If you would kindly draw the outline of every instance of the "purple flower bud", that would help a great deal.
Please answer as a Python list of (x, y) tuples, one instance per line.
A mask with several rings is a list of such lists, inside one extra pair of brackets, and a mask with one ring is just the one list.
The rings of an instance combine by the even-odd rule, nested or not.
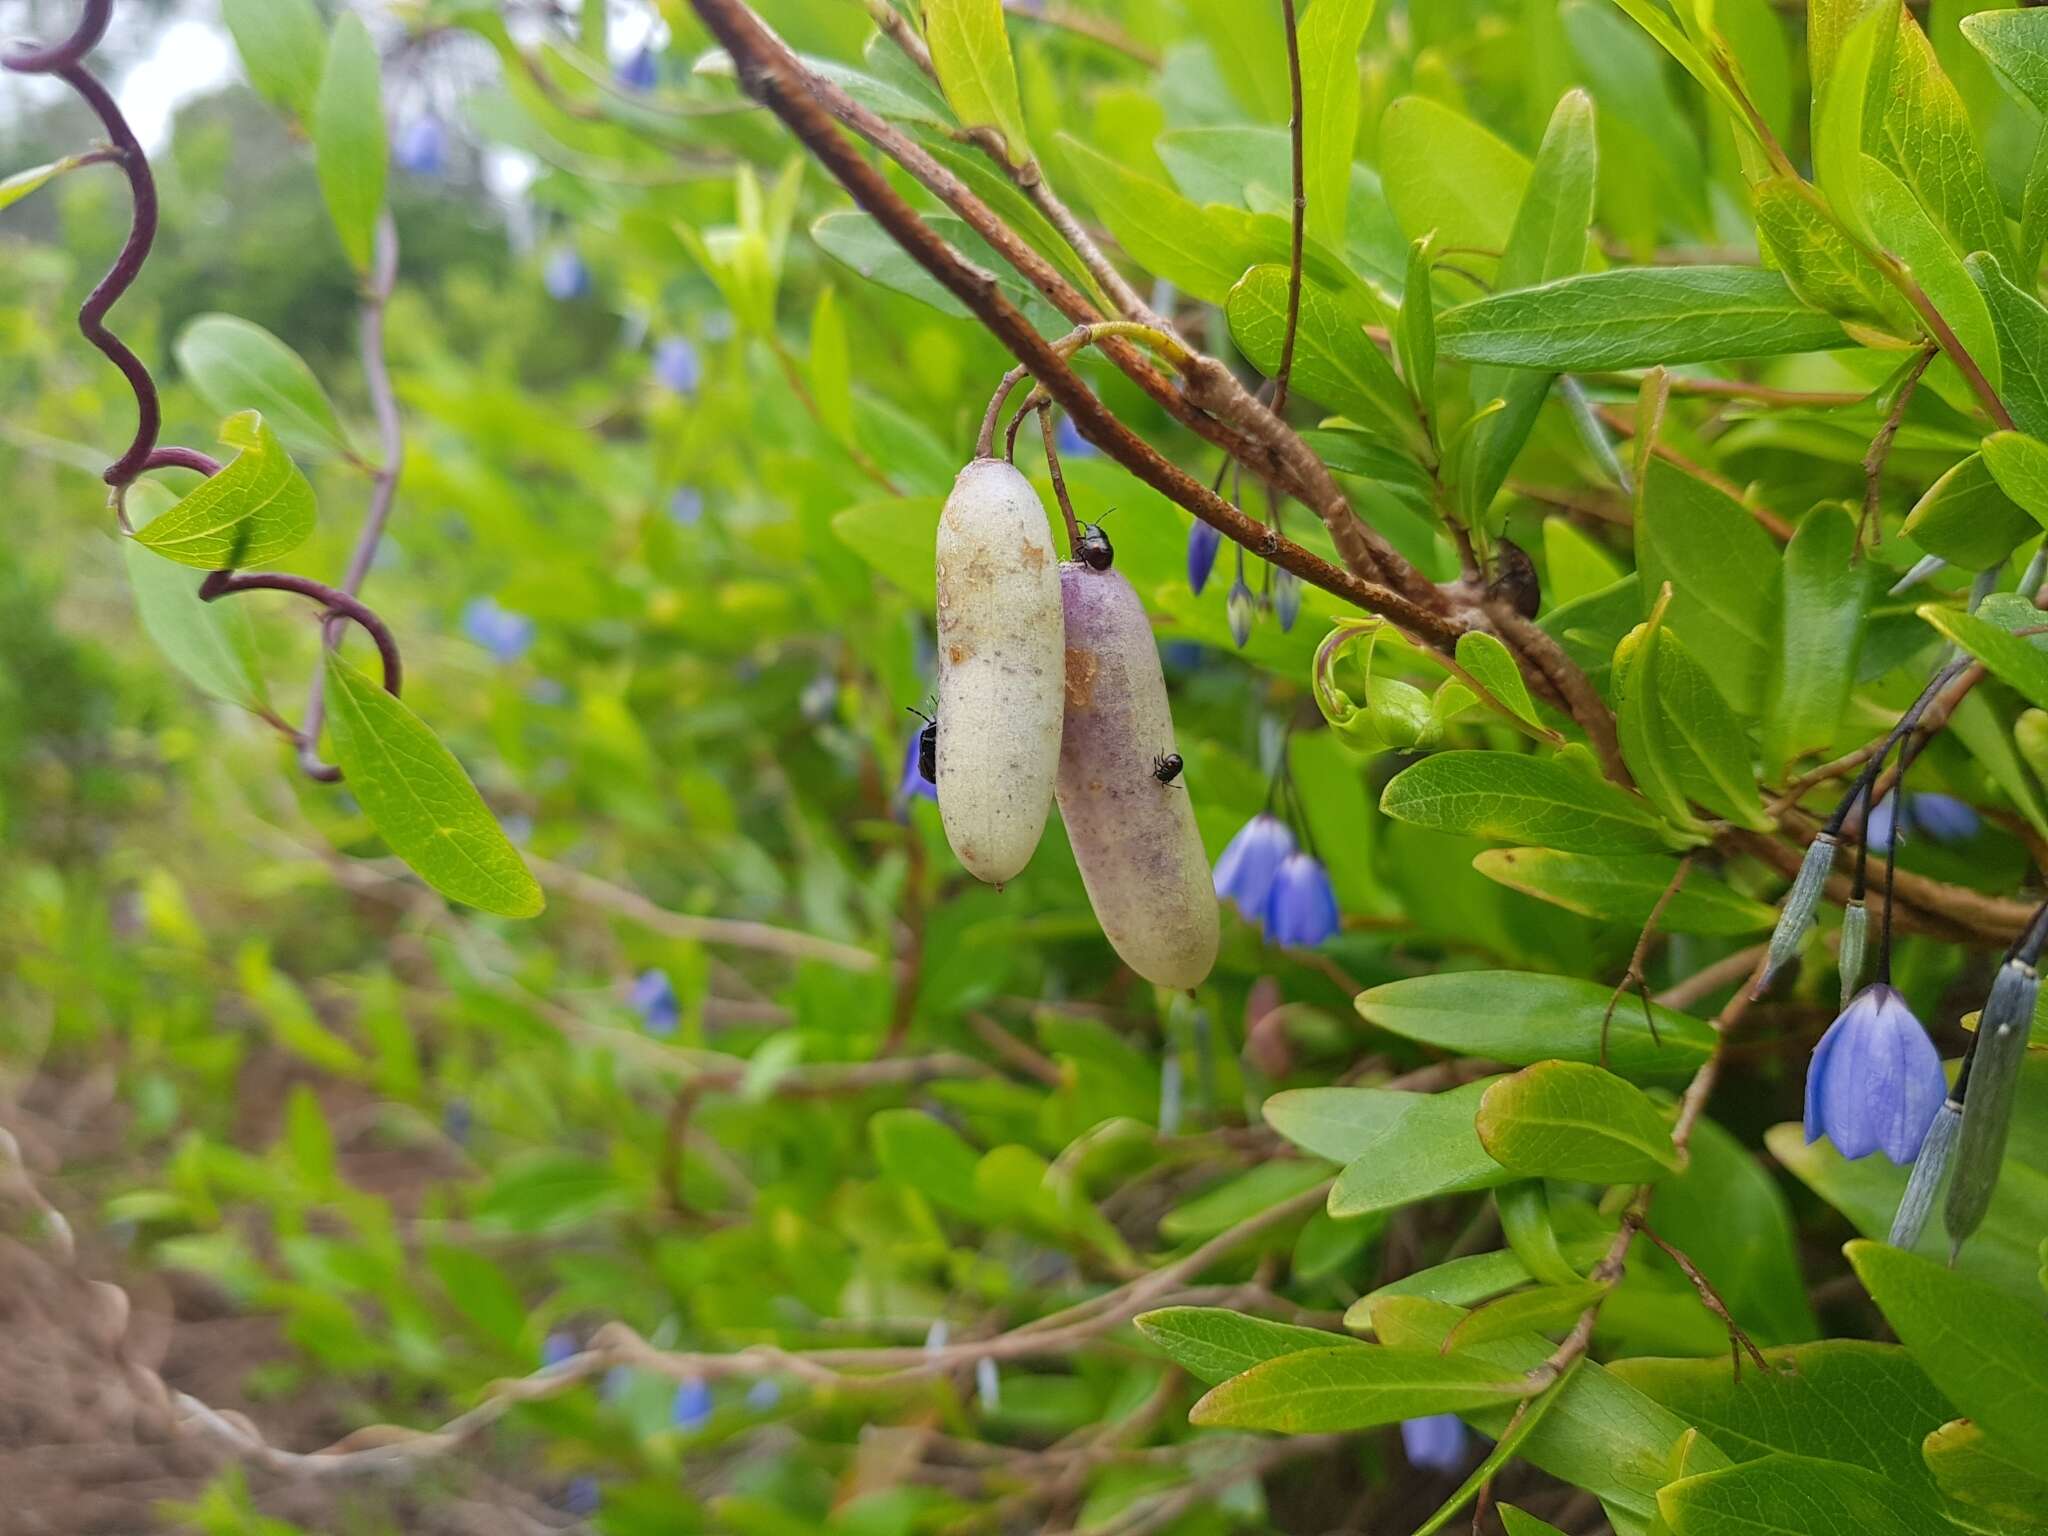
[(671, 1418), (675, 1427), (686, 1432), (695, 1432), (709, 1422), (713, 1409), (712, 1393), (708, 1383), (699, 1377), (691, 1377), (678, 1384), (672, 1405)]
[(438, 116), (429, 113), (411, 120), (400, 129), (393, 144), (393, 160), (401, 170), (414, 175), (432, 177), (442, 175), (446, 168), (447, 134), (445, 126)]
[(640, 1016), (649, 1033), (664, 1037), (673, 1035), (679, 1026), (680, 1008), (678, 997), (669, 976), (663, 970), (651, 968), (641, 972), (630, 992), (630, 1004)]
[(1882, 982), (1865, 988), (1835, 1020), (1815, 1048), (1806, 1080), (1804, 1125), (1807, 1143), (1826, 1135), (1843, 1157), (1854, 1161), (1880, 1149), (1897, 1166), (1912, 1163), (1948, 1090), (1936, 1048), (1899, 993)]
[(696, 486), (680, 486), (672, 493), (667, 510), (672, 521), (683, 527), (693, 526), (701, 520), (705, 506), (703, 494)]
[(596, 1477), (582, 1476), (574, 1479), (567, 1485), (562, 1498), (562, 1506), (566, 1513), (579, 1516), (586, 1516), (596, 1513), (601, 1503), (601, 1489)]
[(1230, 630), (1236, 644), (1240, 649), (1248, 643), (1256, 614), (1256, 598), (1239, 574), (1227, 595), (1226, 612)]
[(1284, 822), (1266, 812), (1253, 817), (1231, 840), (1216, 863), (1213, 879), (1217, 897), (1233, 902), (1245, 918), (1255, 924), (1263, 924), (1275, 878), (1283, 862), (1295, 851), (1295, 839)]
[(509, 663), (516, 661), (526, 653), (535, 638), (536, 626), (530, 618), (506, 609), (489, 597), (479, 597), (467, 604), (462, 615), (462, 629), (466, 636), (492, 653), (500, 662)]
[(1979, 831), (1980, 819), (1972, 807), (1956, 797), (1936, 792), (1926, 792), (1911, 795), (1907, 801), (1910, 822), (1940, 844), (1966, 842)]
[(456, 1144), (466, 1146), (471, 1135), (473, 1124), (473, 1114), (467, 1101), (459, 1098), (449, 1102), (444, 1109), (442, 1117), (442, 1128), (445, 1135)]
[(563, 245), (549, 255), (543, 270), (543, 283), (546, 293), (558, 302), (569, 302), (589, 296), (592, 285), (589, 269), (575, 249)]
[(702, 370), (699, 355), (695, 347), (686, 337), (667, 337), (657, 343), (653, 355), (653, 373), (657, 382), (673, 392), (684, 395), (694, 394), (701, 382)]
[(559, 1365), (578, 1353), (578, 1345), (574, 1335), (565, 1330), (553, 1330), (544, 1339), (541, 1354), (541, 1363), (544, 1368), (551, 1368)]
[(938, 798), (935, 783), (923, 774), (921, 764), (921, 738), (924, 727), (920, 725), (912, 733), (908, 743), (895, 800), (899, 813), (906, 812), (911, 801), (919, 797), (936, 802)]
[(616, 66), (615, 77), (618, 84), (628, 91), (645, 92), (653, 89), (659, 82), (660, 69), (658, 56), (651, 47), (643, 45), (625, 58)]
[(1321, 944), (1339, 931), (1339, 913), (1334, 889), (1327, 870), (1319, 860), (1301, 850), (1288, 855), (1274, 876), (1268, 901), (1265, 926), (1268, 939), (1277, 944), (1290, 947), (1309, 948)]
[(782, 1394), (781, 1384), (772, 1378), (762, 1378), (751, 1385), (745, 1395), (744, 1401), (748, 1408), (757, 1412), (770, 1412), (779, 1405)]
[(1086, 457), (1099, 456), (1100, 450), (1081, 436), (1069, 417), (1061, 413), (1055, 431), (1055, 441), (1057, 452), (1063, 457)]
[(1469, 1438), (1463, 1423), (1455, 1414), (1441, 1413), (1403, 1421), (1399, 1427), (1406, 1456), (1412, 1467), (1443, 1472), (1455, 1472), (1467, 1459)]
[(1870, 811), (1865, 823), (1864, 842), (1873, 855), (1879, 854), (1891, 847), (1895, 834), (1900, 842), (1905, 840), (1904, 828), (1896, 824), (1896, 800), (1894, 795), (1888, 795)]
[(1290, 632), (1298, 617), (1303, 603), (1303, 588), (1300, 579), (1291, 572), (1276, 568), (1272, 573), (1271, 600), (1282, 631)]
[(1211, 575), (1221, 543), (1221, 534), (1215, 527), (1198, 520), (1191, 525), (1188, 538), (1186, 559), (1188, 580), (1191, 590), (1198, 596), (1202, 593)]

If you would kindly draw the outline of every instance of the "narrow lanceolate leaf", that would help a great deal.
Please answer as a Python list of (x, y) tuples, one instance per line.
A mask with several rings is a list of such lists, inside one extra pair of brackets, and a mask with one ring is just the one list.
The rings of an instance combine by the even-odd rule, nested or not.
[(1916, 1362), (1955, 1407), (1991, 1435), (2015, 1447), (2039, 1447), (2048, 1443), (2048, 1325), (2038, 1305), (2016, 1294), (1949, 1269), (1933, 1260), (1861, 1239), (1845, 1248), (1853, 1267)]
[(1322, 1433), (1369, 1428), (1421, 1416), (1510, 1403), (1533, 1394), (1535, 1385), (1518, 1373), (1484, 1361), (1376, 1346), (1342, 1346), (1289, 1355), (1263, 1363), (1213, 1389), (1192, 1408), (1189, 1421), (1200, 1426), (1273, 1430), (1285, 1433)]
[(30, 195), (54, 179), (86, 163), (83, 156), (73, 155), (60, 160), (21, 171), (0, 179), (0, 211)]
[(312, 123), (316, 168), (331, 218), (345, 253), (360, 272), (371, 265), (376, 223), (383, 209), (388, 159), (377, 49), (360, 17), (346, 12), (336, 24), (313, 106)]
[(1843, 1463), (1786, 1455), (1773, 1455), (1669, 1483), (1658, 1495), (1658, 1507), (1674, 1536), (1926, 1536), (1929, 1527), (1911, 1506), (1902, 1504), (1888, 1480)]
[(2001, 363), (1998, 342), (1988, 307), (1947, 234), (1941, 229), (1898, 175), (1875, 157), (1863, 156), (1863, 199), (1873, 240), (1899, 258), (1937, 311), (1995, 389), (2001, 381)]
[(1299, 44), (1303, 81), (1303, 151), (1307, 225), (1326, 245), (1342, 250), (1361, 95), (1358, 50), (1375, 8), (1375, 0), (1319, 0), (1300, 23)]
[[(1602, 1027), (1613, 992), (1610, 986), (1567, 976), (1508, 971), (1453, 971), (1401, 979), (1367, 989), (1355, 999), (1359, 1015), (1378, 1028), (1461, 1055), (1519, 1065), (1555, 1058), (1592, 1062), (1600, 1060)], [(1633, 1076), (1683, 1076), (1699, 1066), (1710, 1052), (1714, 1035), (1704, 1022), (1662, 1007), (1652, 1007), (1657, 1032), (1653, 1038), (1638, 1001), (1615, 1009), (1606, 1029), (1607, 1061), (1615, 1072)]]
[(1514, 1506), (1505, 1504), (1499, 1506), (1499, 1512), (1508, 1536), (1565, 1536), (1555, 1526)]
[(1981, 292), (1989, 310), (2002, 367), (2000, 393), (2017, 427), (2036, 438), (2048, 438), (2048, 310), (2031, 294), (2008, 280), (1996, 258), (1981, 250), (1968, 258), (1966, 268)]
[(1363, 1348), (1358, 1342), (1322, 1330), (1268, 1321), (1220, 1308), (1181, 1306), (1150, 1311), (1133, 1319), (1138, 1331), (1196, 1378), (1213, 1386), (1267, 1361), (1308, 1350), (1326, 1349), (1347, 1344)]
[(1984, 464), (2001, 492), (2016, 506), (2044, 526), (2048, 526), (2048, 443), (2026, 433), (2004, 431), (1994, 433), (1984, 439), (1981, 449)]
[[(1758, 830), (1769, 829), (1755, 781), (1747, 732), (1704, 667), (1676, 635), (1665, 631), (1661, 602), (1653, 619), (1625, 638), (1617, 650), (1614, 674), (1620, 701), (1619, 724), (1623, 748), (1633, 768), (1644, 759), (1639, 775), (1647, 794), (1677, 820), (1687, 816), (1689, 802)], [(1676, 804), (1668, 804), (1652, 787), (1661, 783)]]
[(1588, 1064), (1554, 1061), (1529, 1067), (1490, 1086), (1482, 1101), (1476, 1127), (1488, 1154), (1519, 1174), (1609, 1183), (1645, 1183), (1679, 1170), (1683, 1157), (1671, 1144), (1669, 1122), (1642, 1092), (1614, 1074)]
[(1807, 304), (1848, 321), (1907, 337), (1918, 333), (1918, 324), (1909, 307), (1872, 260), (1809, 197), (1811, 189), (1784, 176), (1759, 183), (1753, 191), (1759, 242), (1770, 263), (1782, 273), (1795, 294)]
[(297, 547), (312, 532), (315, 493), (260, 414), (250, 410), (229, 418), (222, 426), (219, 440), (240, 450), (232, 461), (134, 534), (135, 541), (167, 559), (206, 571), (269, 562)]
[(2014, 97), (2048, 113), (2048, 15), (2035, 10), (1983, 11), (1963, 18), (1960, 26), (1966, 38), (1982, 54)]
[(1457, 663), (1516, 719), (1546, 734), (1519, 668), (1505, 646), (1496, 636), (1472, 629), (1459, 637), (1455, 650)]
[(224, 416), (247, 410), (259, 411), (293, 453), (348, 453), (351, 449), (332, 404), (312, 370), (296, 352), (258, 324), (226, 314), (203, 314), (190, 321), (180, 332), (173, 349), (178, 366), (210, 407)]
[(1959, 252), (1985, 251), (2010, 260), (2011, 244), (2004, 212), (1984, 158), (1968, 109), (1938, 61), (1932, 42), (1910, 14), (1900, 14), (1889, 73), (1885, 81), (1876, 150), (1892, 167)]
[(1682, 841), (1643, 799), (1594, 779), (1555, 759), (1479, 751), (1448, 751), (1424, 758), (1393, 778), (1382, 795), (1381, 808), (1389, 816), (1433, 829), (1586, 853), (1646, 852)]
[(331, 745), (354, 798), (394, 852), (432, 887), (454, 900), (507, 917), (532, 917), (545, 907), (542, 891), (455, 757), (410, 709), (330, 650), (325, 661)]
[[(1993, 674), (2038, 707), (2048, 709), (2048, 653), (2041, 648), (2040, 638), (2015, 635), (2012, 628), (2032, 626), (2019, 622), (2010, 627), (1985, 616), (1929, 604), (1917, 609), (1921, 617), (1938, 631), (1977, 658)], [(2015, 611), (2025, 600), (2016, 600), (2012, 618), (2024, 621), (2028, 614)], [(2002, 608), (1989, 600), (1984, 606), (1999, 614)], [(2034, 622), (2040, 622), (2038, 614), (2027, 605), (2028, 612), (2035, 612)]]
[[(1304, 282), (1301, 295), (1292, 380), (1295, 392), (1363, 425), (1413, 440), (1416, 429), (1406, 390), (1386, 358), (1365, 334), (1366, 318), (1341, 297)], [(1245, 272), (1229, 291), (1225, 309), (1235, 343), (1253, 363), (1269, 375), (1276, 371), (1284, 344), (1289, 276), (1285, 267), (1262, 263)]]
[(837, 304), (835, 289), (823, 286), (813, 310), (810, 334), (810, 367), (811, 387), (821, 420), (840, 442), (852, 443), (854, 433), (850, 348), (846, 326)]
[(1441, 354), (1455, 360), (1559, 371), (1600, 370), (1795, 353), (1850, 345), (1839, 323), (1803, 303), (1780, 274), (1753, 268), (1703, 267), (1629, 268), (1570, 276), (1532, 288), (1502, 292), (1453, 308), (1439, 317), (1438, 335)]
[(320, 83), (327, 41), (324, 26), (311, 0), (222, 0), (222, 16), (234, 40), (251, 83), (261, 95), (286, 112), (303, 119), (310, 112)]
[(1060, 135), (1059, 146), (1094, 210), (1133, 259), (1146, 269), (1207, 302), (1221, 304), (1255, 257), (1224, 223), (1162, 183), (1146, 177), (1068, 135)]
[[(1388, 106), (1381, 122), (1380, 169), (1384, 192), (1407, 240), (1435, 234), (1440, 247), (1483, 252), (1503, 250), (1530, 177), (1530, 162), (1517, 151), (1471, 119), (1427, 96), (1404, 96)], [(1483, 276), (1493, 264), (1483, 256), (1475, 258)]]
[(1477, 1107), (1488, 1083), (1483, 1081), (1437, 1094), (1396, 1094), (1389, 1090), (1354, 1089), (1349, 1091), (1410, 1100), (1394, 1117), (1389, 1129), (1347, 1163), (1332, 1188), (1328, 1204), (1329, 1214), (1340, 1219), (1387, 1211), (1439, 1195), (1489, 1188), (1508, 1181), (1510, 1173), (1487, 1154), (1474, 1129)]
[[(1907, 518), (1902, 531), (1922, 549), (1962, 569), (1979, 570), (2003, 562), (2020, 543), (2040, 533), (2040, 526), (2001, 489), (1984, 454), (1979, 451), (1956, 462), (1929, 487)], [(2007, 434), (2021, 442), (2032, 441), (2017, 434)], [(2042, 492), (2048, 496), (2048, 480), (2042, 481)]]
[(1475, 1309), (1455, 1326), (1445, 1340), (1445, 1349), (1454, 1350), (1518, 1335), (1558, 1333), (1571, 1327), (1585, 1310), (1603, 1295), (1608, 1287), (1584, 1280), (1568, 1283), (1548, 1285), (1513, 1293)]
[[(1474, 868), (1494, 881), (1585, 916), (1639, 930), (1669, 888), (1677, 867), (1673, 858), (1650, 855), (1584, 855), (1539, 848), (1487, 849), (1474, 858)], [(1760, 932), (1773, 926), (1776, 910), (1760, 901), (1742, 895), (1704, 871), (1695, 869), (1662, 910), (1659, 931), (1729, 936)]]
[[(1345, 1316), (1345, 1326), (1355, 1330), (1372, 1330), (1375, 1305), (1387, 1298), (1412, 1297), (1466, 1307), (1530, 1282), (1534, 1276), (1518, 1255), (1506, 1250), (1457, 1258), (1382, 1286), (1351, 1305)], [(1581, 1270), (1589, 1268), (1611, 1247), (1611, 1232), (1563, 1239), (1559, 1250), (1567, 1263)]]
[(1744, 508), (1721, 491), (1655, 457), (1639, 478), (1636, 533), (1639, 578), (1647, 609), (1667, 582), (1674, 590), (1667, 623), (1696, 657), (1712, 658), (1714, 683), (1737, 711), (1748, 716), (1760, 713), (1771, 657), (1770, 638), (1777, 626), (1778, 553), (1775, 545)]
[(1021, 162), (1030, 154), (1001, 0), (925, 0), (923, 15), (932, 64), (948, 101), (964, 125), (996, 127), (1003, 135), (1012, 159)]
[(1767, 682), (1763, 730), (1763, 755), (1766, 767), (1775, 770), (1806, 752), (1821, 750), (1835, 740), (1854, 674), (1862, 634), (1867, 568), (1855, 561), (1855, 520), (1844, 507), (1824, 505), (1813, 510), (1800, 525), (1785, 552), (1780, 607), (1779, 645)]
[(1870, 100), (1880, 92), (1899, 28), (1882, 6), (1868, 6), (1852, 24), (1849, 6), (1827, 8), (1841, 24), (1813, 49), (1815, 85), (1812, 136), (1815, 179), (1826, 194), (1831, 211), (1850, 232), (1867, 244), (1875, 241), (1864, 211), (1864, 140)]

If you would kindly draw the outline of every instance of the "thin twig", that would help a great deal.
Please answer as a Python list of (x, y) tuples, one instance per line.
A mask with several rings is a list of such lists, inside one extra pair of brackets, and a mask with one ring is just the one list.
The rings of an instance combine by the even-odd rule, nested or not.
[(1052, 408), (1048, 406), (1040, 410), (1040, 424), (1048, 473), (1065, 526), (1068, 540), (1068, 558), (1072, 560), (1080, 559), (1081, 530), (1065, 482), (1059, 459)]
[(1655, 903), (1642, 928), (1623, 977), (1611, 995), (1603, 1015), (1600, 1040), (1600, 1066), (1607, 1067), (1609, 1029), (1616, 1006), (1625, 991), (1636, 990), (1642, 998), (1645, 1023), (1654, 1044), (1660, 1043), (1643, 967), (1648, 949), (1664, 911), (1679, 892), (1691, 870), (1694, 855), (1689, 853), (1680, 859), (1671, 878)]
[(1280, 415), (1286, 402), (1297, 337), (1302, 289), (1306, 202), (1304, 158), (1305, 108), (1295, 0), (1281, 0), (1286, 42), (1291, 98), (1290, 138), (1291, 146), (1292, 202), (1291, 248), (1287, 306), (1282, 348), (1274, 376), (1273, 411)]
[(1901, 382), (1891, 407), (1862, 460), (1865, 489), (1861, 517), (1857, 525), (1856, 548), (1861, 551), (1867, 534), (1873, 544), (1882, 542), (1882, 528), (1879, 519), (1882, 476), (1894, 442), (1921, 378), (1938, 352), (1932, 344), (1922, 349)]

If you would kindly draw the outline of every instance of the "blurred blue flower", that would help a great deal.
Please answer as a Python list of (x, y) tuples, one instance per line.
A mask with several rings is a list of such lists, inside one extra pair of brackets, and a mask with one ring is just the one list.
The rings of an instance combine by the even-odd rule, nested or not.
[(586, 1516), (596, 1513), (601, 1503), (601, 1489), (596, 1477), (582, 1476), (574, 1479), (567, 1485), (562, 1498), (562, 1506), (565, 1512), (579, 1516)]
[(533, 643), (536, 632), (534, 621), (524, 615), (507, 610), (490, 597), (478, 597), (467, 604), (462, 615), (462, 629), (466, 636), (489, 651), (501, 662), (510, 663), (522, 657)]
[(752, 1384), (745, 1395), (744, 1402), (749, 1409), (758, 1412), (770, 1412), (779, 1405), (782, 1394), (781, 1384), (772, 1378), (762, 1378)]
[(652, 90), (659, 82), (659, 59), (651, 47), (643, 45), (625, 58), (616, 66), (615, 77), (618, 84), (629, 91), (642, 92)]
[(1237, 646), (1241, 649), (1249, 640), (1256, 613), (1256, 598), (1239, 573), (1227, 595), (1226, 613), (1231, 633)]
[(1907, 800), (1909, 821), (1938, 843), (1949, 844), (1964, 842), (1975, 836), (1980, 826), (1980, 820), (1973, 807), (1956, 797), (1936, 792), (1912, 794)]
[(693, 394), (701, 384), (702, 371), (700, 357), (694, 345), (685, 337), (665, 337), (656, 344), (653, 355), (653, 371), (656, 381), (669, 390), (686, 395)]
[(1462, 1466), (1468, 1455), (1468, 1434), (1462, 1422), (1455, 1414), (1441, 1413), (1402, 1421), (1400, 1428), (1405, 1454), (1412, 1467), (1453, 1473)]
[(1055, 432), (1056, 449), (1062, 457), (1086, 457), (1099, 456), (1100, 450), (1081, 436), (1068, 416), (1061, 414)]
[(997, 1364), (992, 1358), (984, 1356), (976, 1362), (974, 1373), (979, 1406), (985, 1412), (997, 1412), (1000, 1406), (1000, 1385)]
[(677, 488), (671, 495), (667, 510), (669, 518), (679, 526), (688, 527), (701, 521), (705, 507), (705, 498), (697, 487), (685, 485)]
[(1214, 867), (1214, 888), (1219, 899), (1232, 901), (1247, 920), (1259, 925), (1264, 921), (1275, 878), (1283, 862), (1295, 851), (1295, 839), (1284, 822), (1264, 811), (1247, 822), (1226, 846)]
[(549, 255), (543, 270), (543, 285), (548, 296), (562, 303), (587, 297), (592, 289), (591, 273), (575, 248), (564, 246), (556, 249)]
[(1897, 1166), (1912, 1163), (1948, 1090), (1937, 1049), (1900, 994), (1881, 982), (1862, 990), (1827, 1030), (1814, 1050), (1806, 1079), (1804, 1127), (1808, 1144), (1826, 1135), (1843, 1157), (1854, 1161), (1880, 1149)]
[(565, 1330), (550, 1331), (544, 1340), (541, 1352), (541, 1363), (544, 1368), (557, 1366), (578, 1353), (578, 1345), (574, 1335)]
[(680, 1018), (679, 1000), (668, 973), (656, 967), (642, 971), (630, 992), (630, 1004), (641, 1017), (648, 1032), (660, 1036), (671, 1036), (677, 1031)]
[(933, 1319), (929, 1326), (923, 1347), (926, 1352), (935, 1353), (946, 1348), (950, 1337), (949, 1321), (943, 1318)]
[(1221, 533), (1212, 526), (1199, 520), (1192, 524), (1188, 538), (1186, 560), (1188, 581), (1192, 591), (1199, 596), (1204, 590), (1212, 572), (1221, 543)]
[(811, 725), (824, 725), (834, 717), (838, 696), (837, 679), (830, 672), (820, 672), (806, 683), (799, 696), (799, 709), (804, 720)]
[(1275, 568), (1271, 578), (1271, 600), (1282, 631), (1290, 632), (1298, 617), (1303, 603), (1303, 587), (1300, 579), (1291, 572)]
[(439, 116), (429, 113), (409, 120), (398, 132), (392, 150), (394, 162), (402, 171), (419, 176), (439, 176), (445, 171), (447, 158), (447, 131)]
[(602, 1401), (613, 1403), (621, 1400), (633, 1382), (633, 1371), (628, 1367), (621, 1365), (611, 1367), (606, 1371), (600, 1382), (599, 1394)]
[(691, 1377), (679, 1383), (676, 1389), (671, 1412), (672, 1422), (676, 1428), (693, 1433), (709, 1422), (714, 1407), (710, 1385), (700, 1377)]
[(1904, 826), (1895, 827), (1896, 813), (1896, 797), (1888, 794), (1870, 812), (1866, 819), (1864, 835), (1865, 845), (1873, 855), (1881, 854), (1890, 847), (1895, 834), (1901, 842), (1906, 840)]
[(1334, 888), (1324, 864), (1306, 852), (1297, 851), (1287, 856), (1273, 877), (1266, 914), (1265, 930), (1270, 941), (1283, 946), (1305, 948), (1317, 946), (1339, 932), (1339, 914)]
[(895, 801), (899, 811), (906, 811), (911, 800), (920, 797), (936, 802), (938, 798), (935, 783), (923, 775), (920, 760), (921, 737), (924, 727), (920, 724), (912, 733), (909, 739)]
[(444, 1108), (442, 1119), (442, 1128), (445, 1135), (458, 1145), (467, 1145), (473, 1126), (473, 1115), (467, 1100), (458, 1098), (450, 1101)]
[(1185, 671), (1196, 670), (1203, 666), (1207, 659), (1207, 652), (1199, 642), (1181, 640), (1164, 642), (1161, 647), (1162, 661), (1168, 668)]

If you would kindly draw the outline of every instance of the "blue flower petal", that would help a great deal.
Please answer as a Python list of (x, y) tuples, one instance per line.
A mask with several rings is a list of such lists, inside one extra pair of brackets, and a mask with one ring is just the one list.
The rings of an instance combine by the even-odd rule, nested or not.
[(1321, 944), (1338, 932), (1340, 920), (1334, 889), (1326, 868), (1311, 855), (1298, 851), (1288, 856), (1276, 873), (1268, 901), (1266, 923), (1267, 937), (1281, 946), (1307, 948)]
[(1981, 819), (1969, 804), (1953, 796), (1935, 792), (1913, 794), (1908, 799), (1909, 821), (1936, 842), (1946, 844), (1965, 842), (1977, 834)]
[(1463, 1465), (1468, 1453), (1469, 1436), (1462, 1422), (1455, 1414), (1441, 1413), (1402, 1421), (1400, 1429), (1405, 1455), (1412, 1466), (1436, 1471), (1453, 1472)]
[(1831, 1026), (1814, 1052), (1806, 1084), (1805, 1129), (1809, 1142), (1825, 1134), (1845, 1159), (1855, 1160), (1880, 1150), (1897, 1166), (1912, 1163), (1948, 1090), (1937, 1049), (1902, 997), (1888, 985), (1876, 984), (1861, 991)]
[(1269, 814), (1261, 812), (1237, 832), (1220, 856), (1214, 870), (1214, 888), (1219, 899), (1231, 901), (1246, 919), (1256, 924), (1263, 923), (1275, 876), (1284, 860), (1294, 851), (1294, 839), (1284, 822)]
[(1221, 542), (1221, 534), (1215, 527), (1197, 520), (1190, 528), (1186, 556), (1187, 575), (1191, 590), (1198, 596), (1203, 592), (1213, 570)]

